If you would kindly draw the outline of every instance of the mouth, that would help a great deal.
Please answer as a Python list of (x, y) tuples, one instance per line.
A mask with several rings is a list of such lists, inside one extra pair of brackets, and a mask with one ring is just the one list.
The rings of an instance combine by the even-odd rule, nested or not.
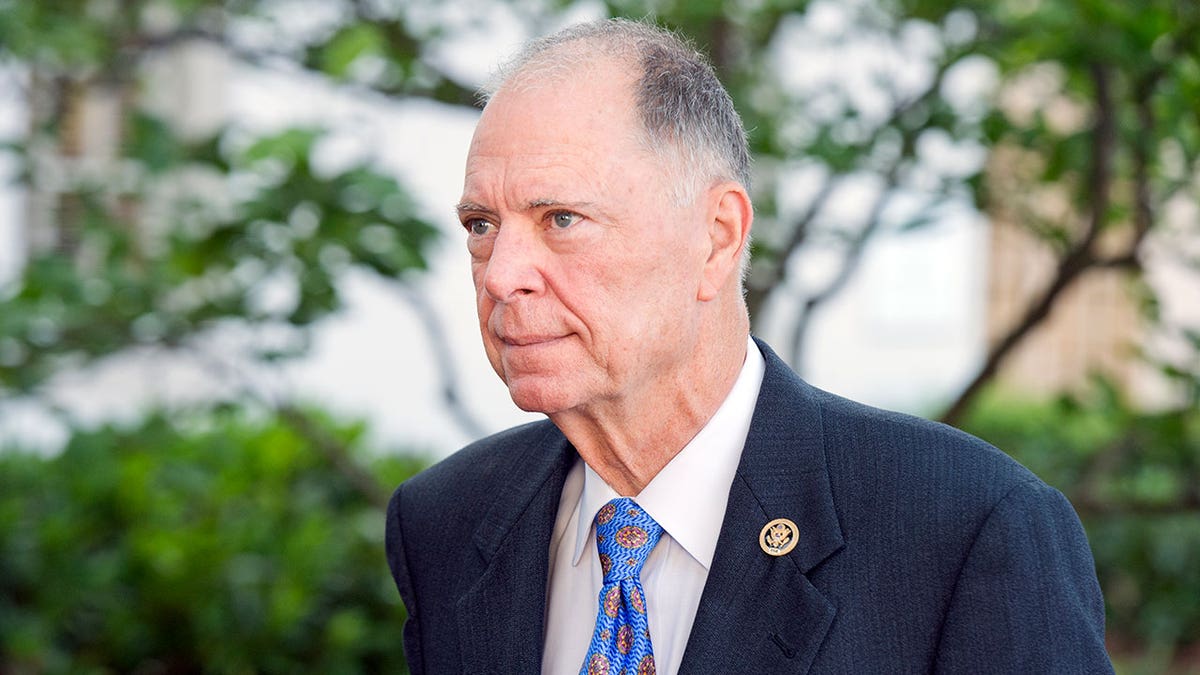
[(498, 335), (501, 342), (507, 346), (514, 347), (518, 347), (535, 346), (550, 343), (561, 339), (565, 336), (557, 335)]

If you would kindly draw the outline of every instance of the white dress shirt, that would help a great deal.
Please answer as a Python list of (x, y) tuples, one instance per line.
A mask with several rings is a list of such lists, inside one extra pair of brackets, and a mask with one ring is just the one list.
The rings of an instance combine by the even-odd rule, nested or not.
[[(744, 446), (765, 369), (764, 361), (756, 345), (748, 339), (747, 355), (739, 375), (727, 397), (707, 424), (651, 481), (634, 499), (665, 531), (643, 567), (641, 577), (646, 596), (650, 632), (657, 672), (663, 675), (677, 674), (711, 564), (727, 503), (729, 490)], [(562, 491), (550, 552), (547, 611), (542, 670), (545, 675), (578, 675), (593, 636), (603, 575), (596, 548), (593, 519), (600, 507), (619, 495), (580, 459), (569, 473)]]

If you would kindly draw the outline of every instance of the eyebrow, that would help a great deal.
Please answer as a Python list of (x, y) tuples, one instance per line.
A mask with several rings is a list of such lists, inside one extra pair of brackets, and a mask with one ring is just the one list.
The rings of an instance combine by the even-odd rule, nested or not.
[(556, 207), (573, 208), (588, 205), (584, 202), (565, 202), (558, 200), (545, 198), (531, 200), (526, 206), (527, 209), (543, 208), (548, 207)]
[(455, 211), (460, 215), (467, 213), (481, 213), (487, 215), (496, 215), (495, 211), (487, 207), (480, 204), (467, 201), (469, 202), (461, 202), (455, 206)]
[[(594, 207), (592, 202), (566, 202), (550, 198), (535, 198), (526, 203), (523, 210), (530, 210), (549, 207), (559, 207), (571, 209), (575, 208)], [(478, 213), (491, 216), (498, 215), (495, 210), (484, 205), (468, 201), (458, 203), (455, 208), (458, 214), (471, 213)]]

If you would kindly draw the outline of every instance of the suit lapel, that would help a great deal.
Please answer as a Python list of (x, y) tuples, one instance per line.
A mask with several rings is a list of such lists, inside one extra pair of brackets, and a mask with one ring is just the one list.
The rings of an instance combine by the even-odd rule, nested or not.
[[(731, 490), (715, 554), (681, 666), (680, 673), (731, 672), (808, 673), (837, 610), (805, 575), (844, 546), (826, 470), (820, 412), (812, 391), (767, 347), (759, 342), (767, 366), (747, 441)], [(757, 541), (762, 526), (776, 518), (788, 518), (797, 524), (800, 538), (794, 550), (779, 558), (762, 551)]]
[(573, 449), (557, 429), (548, 423), (540, 442), (532, 443), (521, 461), (514, 462), (510, 479), (504, 484), (512, 489), (497, 491), (495, 503), (474, 534), (474, 541), (483, 573), (457, 602), (460, 643), (464, 672), (540, 672), (548, 567), (548, 552), (563, 484), (576, 455)]

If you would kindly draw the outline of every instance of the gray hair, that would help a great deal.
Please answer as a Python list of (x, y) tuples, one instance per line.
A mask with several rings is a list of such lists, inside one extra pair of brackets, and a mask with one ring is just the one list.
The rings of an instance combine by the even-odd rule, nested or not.
[(685, 39), (665, 29), (621, 18), (576, 25), (529, 43), (512, 61), (502, 67), (494, 81), (481, 92), (485, 104), (499, 89), (554, 72), (569, 72), (596, 59), (597, 54), (631, 61), (642, 69), (634, 87), (634, 96), (643, 131), (640, 137), (647, 149), (663, 157), (675, 180), (677, 201), (688, 201), (703, 184), (716, 180), (733, 180), (750, 190), (750, 158), (745, 130), (731, 99), (708, 60)]

